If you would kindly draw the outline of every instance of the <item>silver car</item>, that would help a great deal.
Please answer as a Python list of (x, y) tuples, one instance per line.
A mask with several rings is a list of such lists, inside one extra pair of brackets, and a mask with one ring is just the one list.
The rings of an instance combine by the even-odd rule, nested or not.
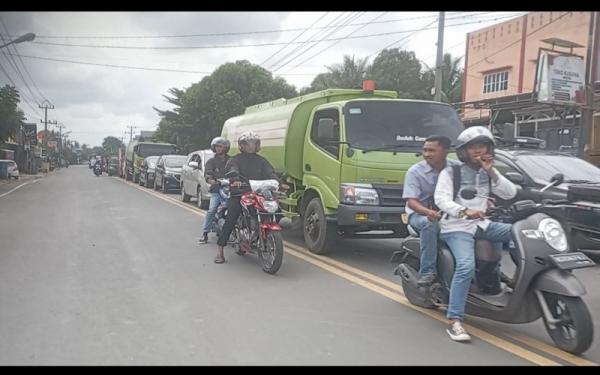
[(182, 168), (181, 185), (181, 193), (182, 201), (189, 202), (192, 197), (197, 198), (198, 206), (203, 209), (207, 209), (210, 202), (209, 188), (204, 175), (206, 162), (214, 156), (214, 154), (211, 149), (195, 151), (189, 154), (187, 159)]

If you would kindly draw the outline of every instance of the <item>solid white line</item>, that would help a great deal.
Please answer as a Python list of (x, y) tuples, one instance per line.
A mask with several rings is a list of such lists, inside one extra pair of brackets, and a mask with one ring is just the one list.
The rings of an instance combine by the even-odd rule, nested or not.
[(26, 182), (5, 193), (1, 194), (0, 197), (1, 198), (7, 195), (24, 186), (28, 184), (36, 183), (38, 181), (36, 178), (36, 180), (28, 182)]

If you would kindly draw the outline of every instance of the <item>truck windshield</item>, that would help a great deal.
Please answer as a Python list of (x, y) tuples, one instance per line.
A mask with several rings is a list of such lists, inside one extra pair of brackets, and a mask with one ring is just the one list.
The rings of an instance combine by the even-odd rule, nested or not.
[(344, 109), (345, 121), (346, 140), (355, 148), (366, 150), (375, 149), (383, 149), (393, 151), (400, 149), (420, 150), (425, 139), (432, 135), (441, 135), (449, 137), (453, 144), (464, 127), (455, 111), (449, 106), (435, 103), (402, 101), (354, 101), (347, 103)]
[(168, 154), (173, 154), (177, 152), (174, 145), (147, 144), (139, 145), (139, 156), (143, 157), (154, 156), (158, 156)]

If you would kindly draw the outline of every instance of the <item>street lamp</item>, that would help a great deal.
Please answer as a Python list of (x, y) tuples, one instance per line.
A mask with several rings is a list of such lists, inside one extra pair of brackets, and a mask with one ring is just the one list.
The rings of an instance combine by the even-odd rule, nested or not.
[(20, 43), (27, 41), (33, 41), (36, 35), (33, 33), (28, 33), (21, 36), (14, 40), (0, 46), (0, 48), (6, 47), (7, 46), (11, 44), (15, 44)]

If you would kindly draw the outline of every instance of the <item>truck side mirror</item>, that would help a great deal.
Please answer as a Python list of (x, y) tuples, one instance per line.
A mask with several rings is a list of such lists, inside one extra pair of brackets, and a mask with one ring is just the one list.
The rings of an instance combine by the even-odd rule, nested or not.
[(319, 119), (317, 131), (317, 138), (324, 141), (334, 140), (337, 139), (335, 132), (335, 126), (336, 124), (334, 120), (330, 118), (322, 118), (324, 119)]

